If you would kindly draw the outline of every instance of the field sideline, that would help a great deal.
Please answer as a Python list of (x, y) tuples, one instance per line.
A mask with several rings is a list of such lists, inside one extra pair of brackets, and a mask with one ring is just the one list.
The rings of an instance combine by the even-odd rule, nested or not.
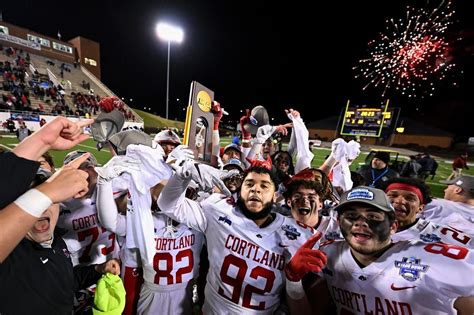
[[(107, 149), (97, 150), (95, 143), (92, 139), (88, 139), (71, 150), (67, 151), (52, 151), (50, 152), (53, 157), (56, 167), (60, 167), (65, 156), (69, 151), (76, 150), (88, 151), (94, 154), (100, 164), (103, 165), (111, 158), (110, 153)], [(432, 180), (430, 176), (427, 182), (431, 189), (433, 197), (443, 197), (443, 191), (446, 185), (440, 184), (439, 180), (447, 178), (451, 172), (451, 164), (447, 163), (443, 160), (436, 160), (439, 164), (436, 176)], [(312, 163), (312, 167), (317, 167), (322, 164), (326, 156), (330, 153), (330, 149), (326, 148), (314, 148), (313, 152), (315, 156)], [(0, 136), (0, 147), (10, 150), (18, 143), (17, 137), (5, 136)], [(355, 170), (359, 164), (363, 162), (368, 153), (369, 152), (362, 152), (352, 165), (350, 169)], [(233, 139), (224, 137), (220, 139), (222, 146), (229, 144)], [(472, 167), (468, 170), (465, 170), (465, 174), (474, 175), (474, 167)], [(407, 158), (402, 155), (401, 154), (402, 159)], [(282, 146), (285, 150), (285, 145)]]

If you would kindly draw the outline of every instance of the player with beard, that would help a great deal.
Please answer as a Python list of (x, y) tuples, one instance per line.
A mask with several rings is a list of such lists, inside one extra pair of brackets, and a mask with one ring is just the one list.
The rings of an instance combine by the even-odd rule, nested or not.
[[(284, 287), (291, 291), (291, 284), (300, 284), (299, 268), (294, 267), (298, 264), (288, 262), (298, 249), (312, 234), (313, 229), (277, 213), (273, 213), (275, 193), (275, 180), (272, 173), (267, 168), (256, 166), (250, 168), (245, 172), (239, 198), (235, 205), (227, 198), (221, 194), (214, 194), (199, 203), (185, 198), (185, 190), (191, 179), (200, 184), (206, 179), (212, 177), (215, 184), (219, 186), (224, 193), (231, 194), (219, 179), (223, 172), (206, 165), (184, 163), (185, 165), (173, 175), (159, 197), (158, 205), (162, 211), (174, 219), (204, 233), (206, 237), (210, 264), (205, 293), (203, 313), (208, 314), (273, 314), (280, 304)], [(320, 252), (314, 259), (314, 263), (320, 267), (324, 266), (324, 255)], [(287, 301), (292, 310), (299, 298), (288, 294)], [(288, 277), (291, 281), (286, 280), (285, 273)]]
[(296, 220), (314, 228), (315, 230), (320, 231), (323, 235), (322, 241), (343, 238), (340, 235), (339, 226), (336, 218), (332, 216), (321, 216), (321, 210), (323, 207), (323, 200), (325, 193), (324, 189), (320, 183), (310, 180), (299, 179), (291, 181), (284, 195), (287, 203), (291, 210), (291, 216)]
[(338, 212), (341, 231), (346, 241), (337, 241), (321, 244), (320, 249), (327, 254), (327, 266), (320, 275), (322, 279), (310, 294), (319, 293), (314, 299), (316, 303), (311, 314), (324, 314), (324, 301), (322, 291), (325, 285), (326, 294), (330, 294), (339, 314), (457, 314), (471, 314), (474, 310), (474, 278), (464, 276), (474, 271), (474, 253), (466, 247), (437, 242), (427, 244), (419, 241), (401, 241), (394, 244), (391, 239), (397, 228), (394, 210), (383, 191), (370, 187), (360, 186), (342, 195), (340, 204), (334, 209)]
[(396, 218), (398, 222), (398, 229), (392, 238), (395, 241), (420, 239), (427, 242), (442, 241), (446, 243), (459, 245), (473, 248), (472, 237), (457, 229), (448, 222), (444, 225), (437, 224), (424, 219), (418, 218), (418, 216), (423, 210), (426, 204), (430, 203), (429, 188), (424, 182), (413, 178), (394, 178), (387, 181), (384, 190), (391, 203), (395, 210)]

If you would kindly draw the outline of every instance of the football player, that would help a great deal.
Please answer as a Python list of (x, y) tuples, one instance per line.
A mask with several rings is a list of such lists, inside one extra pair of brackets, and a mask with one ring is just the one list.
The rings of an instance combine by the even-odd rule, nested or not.
[[(401, 241), (396, 243), (392, 242), (392, 237), (397, 229), (395, 211), (383, 191), (372, 187), (361, 186), (342, 194), (341, 202), (335, 209), (339, 215), (340, 228), (345, 240), (327, 242), (319, 247), (327, 254), (327, 265), (321, 274), (322, 280), (313, 289), (319, 288), (326, 284), (326, 288), (337, 308), (339, 314), (457, 314), (471, 314), (474, 310), (474, 278), (464, 276), (474, 273), (474, 253), (466, 247), (439, 242)], [(321, 308), (324, 301), (321, 294), (314, 299)], [(324, 313), (320, 310), (313, 313)]]
[[(173, 175), (159, 197), (158, 204), (161, 210), (174, 219), (204, 233), (206, 237), (210, 265), (207, 280), (203, 313), (208, 314), (271, 314), (279, 307), (283, 290), (288, 283), (285, 274), (290, 274), (291, 282), (299, 283), (301, 278), (288, 262), (297, 249), (313, 234), (313, 228), (273, 212), (276, 186), (274, 176), (269, 169), (259, 166), (250, 167), (244, 174), (239, 198), (235, 204), (228, 197), (230, 193), (222, 182), (223, 172), (206, 165), (187, 163)], [(185, 198), (185, 191), (191, 178), (204, 189), (217, 185), (225, 195), (215, 193), (199, 203)], [(298, 297), (287, 294), (288, 304), (291, 310), (295, 310)], [(322, 253), (315, 263), (321, 267), (325, 262)]]
[(448, 222), (444, 225), (437, 224), (424, 219), (418, 218), (419, 214), (423, 212), (424, 206), (432, 201), (429, 195), (429, 187), (422, 181), (412, 178), (404, 178), (400, 177), (387, 180), (384, 190), (395, 210), (396, 218), (398, 222), (398, 231), (393, 235), (392, 240), (396, 241), (401, 240), (412, 240), (416, 239), (428, 242), (438, 241), (465, 246), (472, 248), (473, 246), (472, 237), (459, 230)]

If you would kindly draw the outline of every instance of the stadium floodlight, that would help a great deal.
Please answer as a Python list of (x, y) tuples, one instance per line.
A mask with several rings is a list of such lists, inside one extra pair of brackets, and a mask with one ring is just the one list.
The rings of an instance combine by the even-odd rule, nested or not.
[(182, 29), (167, 23), (161, 22), (156, 25), (156, 32), (159, 38), (168, 42), (168, 47), (167, 70), (167, 77), (166, 100), (166, 119), (168, 119), (169, 97), (169, 79), (170, 57), (170, 44), (172, 41), (177, 43), (181, 43), (184, 37), (184, 33)]

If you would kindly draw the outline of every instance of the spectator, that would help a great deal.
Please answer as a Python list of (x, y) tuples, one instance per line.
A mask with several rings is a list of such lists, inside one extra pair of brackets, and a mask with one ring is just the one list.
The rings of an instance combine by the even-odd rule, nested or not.
[(46, 124), (46, 120), (43, 118), (41, 118), (40, 123), (39, 121), (40, 127), (42, 127)]
[(419, 172), (422, 167), (416, 160), (416, 156), (411, 155), (409, 161), (404, 164), (400, 173), (400, 176), (404, 177), (417, 178), (418, 178)]
[(436, 162), (435, 161), (429, 154), (425, 152), (421, 156), (421, 157), (418, 161), (418, 162), (421, 166), (421, 168), (419, 172), (419, 178), (423, 180), (427, 180), (426, 179), (431, 173), (432, 172)]
[(10, 118), (8, 119), (7, 120), (7, 128), (11, 134), (12, 133), (15, 132), (16, 127), (15, 126), (15, 122)]
[(24, 140), (24, 139), (30, 135), (31, 135), (31, 131), (26, 125), (24, 121), (20, 122), (20, 127), (16, 130), (16, 134), (19, 141), (20, 142)]
[(371, 188), (372, 187), (378, 188), (382, 187), (383, 183), (389, 179), (394, 177), (398, 177), (400, 175), (398, 173), (388, 167), (388, 164), (390, 160), (390, 156), (388, 152), (380, 151), (375, 153), (370, 165), (363, 165), (357, 172), (362, 175)]
[(55, 169), (54, 162), (52, 156), (47, 152), (46, 151), (38, 160), (38, 161), (40, 164), (40, 168), (44, 169), (49, 172), (51, 173), (55, 173), (56, 170)]
[(454, 178), (458, 177), (462, 175), (462, 170), (464, 169), (468, 170), (469, 168), (467, 165), (467, 159), (468, 155), (467, 153), (463, 153), (454, 160), (452, 164), (452, 168), (453, 170), (449, 177), (444, 181), (442, 182), (450, 181)]

